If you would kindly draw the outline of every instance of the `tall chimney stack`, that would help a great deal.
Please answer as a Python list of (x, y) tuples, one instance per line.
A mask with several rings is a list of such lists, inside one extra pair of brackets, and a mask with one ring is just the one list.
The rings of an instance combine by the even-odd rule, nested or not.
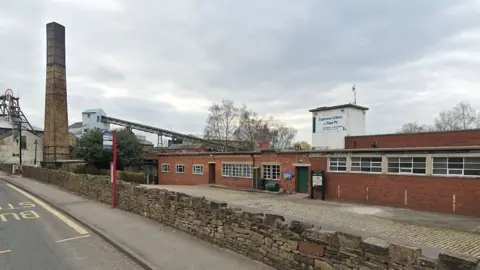
[(66, 84), (66, 71), (65, 48), (65, 27), (55, 22), (51, 22), (46, 25), (47, 43), (46, 80), (45, 103), (44, 128), (44, 139), (43, 162), (55, 162), (59, 160), (63, 160), (70, 159), (68, 123), (67, 97)]

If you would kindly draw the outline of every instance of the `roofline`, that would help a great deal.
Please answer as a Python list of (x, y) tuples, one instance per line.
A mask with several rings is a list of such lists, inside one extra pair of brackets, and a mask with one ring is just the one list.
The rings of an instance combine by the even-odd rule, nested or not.
[(386, 153), (395, 152), (436, 152), (445, 151), (443, 152), (460, 151), (465, 152), (472, 151), (476, 151), (480, 152), (480, 146), (447, 146), (445, 147), (416, 147), (394, 148), (367, 148), (345, 149), (337, 149), (315, 150), (284, 150), (268, 149), (252, 151), (238, 152), (192, 152), (180, 153), (176, 152), (172, 153), (151, 153), (160, 156), (184, 156), (207, 155), (253, 155), (266, 153), (287, 154), (319, 154), (342, 153), (375, 153), (382, 152)]
[(480, 131), (480, 128), (472, 129), (452, 130), (442, 130), (436, 131), (416, 132), (408, 133), (403, 132), (395, 133), (375, 134), (363, 135), (350, 136), (346, 136), (346, 138), (351, 138), (370, 137), (388, 136), (401, 135), (412, 135), (425, 134), (444, 133), (466, 132), (480, 132)]
[(315, 112), (331, 110), (333, 109), (348, 108), (348, 107), (353, 108), (359, 109), (364, 111), (369, 110), (369, 108), (362, 106), (361, 106), (354, 104), (349, 103), (345, 104), (332, 106), (327, 106), (319, 107), (312, 109), (309, 110), (309, 112)]

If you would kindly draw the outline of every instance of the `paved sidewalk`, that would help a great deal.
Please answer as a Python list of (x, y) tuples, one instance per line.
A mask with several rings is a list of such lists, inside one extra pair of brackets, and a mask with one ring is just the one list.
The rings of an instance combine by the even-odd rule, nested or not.
[(44, 200), (54, 204), (107, 237), (115, 243), (137, 257), (153, 269), (183, 270), (204, 269), (218, 270), (231, 269), (246, 270), (273, 269), (265, 265), (238, 254), (207, 243), (187, 234), (159, 224), (144, 217), (116, 209), (112, 209), (109, 205), (75, 196), (54, 186), (42, 183), (26, 178), (15, 176), (7, 176), (0, 172), (0, 178), (24, 189)]
[(279, 214), (292, 219), (301, 220), (315, 224), (327, 229), (348, 232), (366, 237), (374, 236), (398, 243), (422, 248), (425, 256), (436, 257), (440, 251), (448, 251), (476, 257), (480, 257), (480, 232), (473, 232), (480, 227), (480, 218), (423, 212), (396, 208), (336, 203), (303, 199), (298, 196), (282, 196), (258, 193), (237, 191), (206, 186), (149, 185), (148, 188), (157, 188), (180, 192), (196, 196), (204, 196), (208, 199), (226, 202), (231, 205), (237, 206), (259, 212), (269, 212)]

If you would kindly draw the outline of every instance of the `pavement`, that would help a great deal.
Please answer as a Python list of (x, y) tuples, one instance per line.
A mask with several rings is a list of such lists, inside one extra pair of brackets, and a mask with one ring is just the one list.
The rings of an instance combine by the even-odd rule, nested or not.
[(180, 192), (195, 196), (203, 196), (207, 199), (226, 202), (230, 205), (254, 212), (273, 213), (285, 216), (288, 219), (293, 219), (314, 224), (328, 230), (336, 230), (367, 237), (375, 237), (404, 245), (421, 247), (424, 255), (431, 258), (436, 258), (440, 252), (447, 251), (480, 258), (480, 218), (416, 211), (408, 209), (353, 204), (329, 202), (305, 199), (306, 196), (300, 194), (288, 195), (281, 195), (258, 193), (223, 189), (207, 186), (143, 185), (149, 188), (157, 188)]
[[(57, 187), (26, 178), (15, 176), (8, 176), (0, 171), (0, 179), (14, 185), (29, 192), (70, 216), (90, 230), (98, 233), (101, 237), (120, 250), (148, 269), (188, 270), (201, 269), (217, 270), (232, 269), (245, 270), (274, 269), (266, 265), (225, 249), (213, 245), (187, 234), (169, 227), (163, 226), (147, 218), (131, 213), (112, 208), (108, 205), (95, 201), (82, 198), (74, 195)], [(13, 234), (11, 242), (26, 249), (26, 240), (17, 243)], [(86, 267), (85, 269), (123, 269), (116, 267)], [(43, 224), (44, 229), (54, 233), (54, 228), (47, 228), (51, 225)], [(65, 267), (56, 268), (48, 267), (44, 269), (77, 269)], [(11, 247), (3, 246), (3, 241), (0, 237), (0, 249)], [(80, 252), (79, 257), (89, 261), (88, 256), (83, 256)], [(125, 269), (137, 269), (126, 264)], [(1, 259), (2, 254), (0, 254), (0, 270), (3, 265)], [(12, 255), (6, 255), (12, 257), (14, 248), (12, 247)], [(31, 269), (29, 268), (14, 268), (18, 269)]]
[(31, 197), (15, 187), (0, 180), (0, 269), (93, 269), (142, 269), (137, 264), (92, 232), (51, 208), (42, 206), (43, 202)]

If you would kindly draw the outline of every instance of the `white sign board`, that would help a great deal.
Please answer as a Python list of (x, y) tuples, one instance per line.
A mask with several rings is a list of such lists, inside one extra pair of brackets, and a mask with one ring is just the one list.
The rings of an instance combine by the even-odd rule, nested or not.
[(317, 123), (316, 132), (320, 133), (329, 132), (337, 132), (345, 130), (345, 124), (346, 126), (345, 120), (345, 116), (341, 115), (332, 115), (330, 116), (317, 116)]
[(103, 148), (106, 149), (112, 149), (113, 147), (113, 137), (112, 133), (104, 133), (103, 136)]
[(323, 179), (322, 175), (313, 175), (312, 178), (313, 186), (322, 186), (323, 184)]

